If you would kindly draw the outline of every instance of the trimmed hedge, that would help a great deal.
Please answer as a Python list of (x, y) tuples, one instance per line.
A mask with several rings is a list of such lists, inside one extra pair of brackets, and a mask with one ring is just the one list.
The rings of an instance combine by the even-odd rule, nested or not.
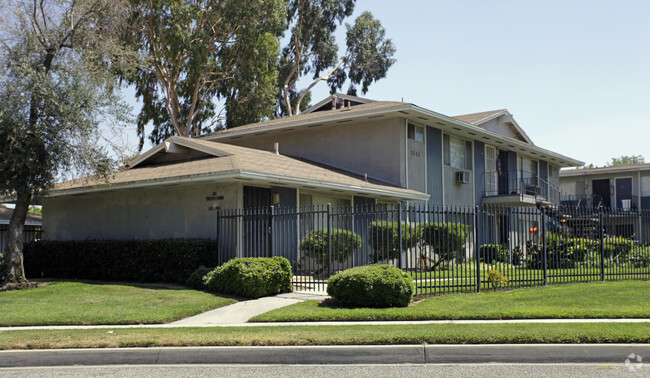
[(213, 270), (213, 268), (209, 268), (201, 265), (192, 273), (185, 283), (185, 285), (196, 290), (206, 290), (207, 288), (205, 282), (205, 277), (209, 272)]
[(1, 252), (0, 255), (0, 280), (4, 281), (7, 267), (5, 263), (3, 254)]
[(292, 269), (288, 259), (281, 257), (274, 257), (270, 258), (234, 258), (207, 274), (205, 282), (208, 290), (217, 293), (232, 294), (244, 297), (254, 298), (288, 292), (292, 292)]
[[(326, 228), (312, 231), (306, 235), (300, 244), (300, 249), (304, 255), (315, 259), (324, 270), (329, 267), (329, 262), (328, 253), (329, 249), (328, 240), (328, 232)], [(352, 254), (355, 249), (361, 247), (362, 243), (361, 237), (355, 233), (351, 231), (340, 229), (333, 229), (331, 234), (332, 250), (332, 261), (343, 262)]]
[(459, 223), (438, 223), (432, 222), (418, 225), (418, 233), (423, 243), (432, 247), (439, 255), (442, 260), (450, 260), (454, 258), (464, 256), (464, 252), (462, 248), (466, 241), (469, 231), (469, 226)]
[(87, 279), (107, 281), (160, 282), (185, 283), (189, 276), (201, 265), (214, 266), (217, 261), (217, 242), (213, 240), (199, 239), (165, 239), (167, 240), (87, 241), (48, 241), (44, 240), (24, 244), (24, 263), (27, 277), (65, 278), (70, 279)]
[(347, 305), (363, 307), (404, 307), (409, 305), (415, 291), (415, 284), (411, 276), (396, 267), (388, 265), (368, 265), (348, 269), (329, 278), (327, 290), (328, 294), (338, 301)]
[(498, 244), (484, 244), (479, 247), (479, 251), (480, 261), (486, 263), (498, 262), (505, 263), (509, 263), (509, 253), (508, 249), (506, 245)]
[[(370, 256), (374, 263), (387, 259), (395, 259), (399, 257), (399, 253), (400, 241), (398, 236), (399, 232), (399, 222), (375, 221), (370, 224), (369, 229), (368, 244), (374, 249)], [(402, 236), (401, 241), (403, 252), (416, 245), (419, 239), (419, 234), (417, 229), (408, 224), (402, 223)]]

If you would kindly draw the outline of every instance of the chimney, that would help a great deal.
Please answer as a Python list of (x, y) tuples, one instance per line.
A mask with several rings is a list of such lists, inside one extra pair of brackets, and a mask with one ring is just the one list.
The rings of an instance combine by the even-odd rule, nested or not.
[(279, 144), (280, 143), (276, 142), (274, 144), (274, 150), (276, 155), (279, 155)]
[(337, 107), (337, 98), (336, 94), (333, 94), (332, 97), (332, 110), (335, 110)]

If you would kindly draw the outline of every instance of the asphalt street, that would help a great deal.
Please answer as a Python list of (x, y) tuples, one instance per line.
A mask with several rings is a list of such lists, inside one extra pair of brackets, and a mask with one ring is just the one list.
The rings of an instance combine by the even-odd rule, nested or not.
[(135, 365), (45, 367), (41, 368), (8, 368), (0, 369), (0, 377), (144, 377), (252, 377), (352, 377), (357, 378), (376, 377), (510, 377), (631, 377), (650, 376), (650, 368), (630, 371), (624, 363), (597, 364), (509, 364), (489, 363), (491, 364), (422, 364), (368, 365), (175, 365), (147, 366)]

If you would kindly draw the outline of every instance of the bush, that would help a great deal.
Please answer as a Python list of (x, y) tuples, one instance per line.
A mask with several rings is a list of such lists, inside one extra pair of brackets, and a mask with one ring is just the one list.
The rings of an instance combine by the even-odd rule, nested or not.
[(411, 302), (415, 289), (415, 284), (410, 275), (393, 266), (387, 265), (367, 265), (346, 270), (329, 278), (327, 290), (328, 294), (338, 301), (347, 305), (363, 307), (405, 307)]
[(185, 285), (196, 290), (206, 290), (205, 277), (209, 272), (214, 269), (206, 267), (203, 265), (201, 265), (192, 273), (185, 283)]
[(433, 223), (418, 224), (418, 234), (424, 244), (432, 246), (441, 259), (448, 260), (452, 259), (456, 257), (461, 257), (463, 254), (462, 248), (466, 240), (469, 233), (469, 226), (459, 223)]
[(288, 259), (281, 257), (274, 257), (270, 258), (238, 258), (232, 259), (222, 265), (206, 275), (206, 286), (209, 291), (227, 294), (232, 294), (244, 297), (254, 298), (292, 291), (292, 269)]
[[(399, 249), (400, 245), (399, 236), (399, 222), (392, 222), (381, 221), (377, 222), (372, 222), (370, 226), (370, 232), (368, 238), (368, 244), (374, 249), (370, 256), (373, 262), (389, 259), (394, 259), (399, 257)], [(418, 234), (418, 230), (408, 224), (402, 224), (402, 238), (401, 242), (403, 252), (416, 245), (419, 240)]]
[(202, 265), (213, 266), (218, 261), (217, 242), (212, 240), (194, 239), (169, 239), (165, 240), (89, 241), (48, 241), (44, 240), (24, 244), (24, 263), (27, 277), (36, 277), (141, 282), (163, 282), (184, 283), (196, 268)]
[(484, 244), (479, 247), (479, 257), (481, 262), (490, 263), (496, 262), (507, 263), (509, 262), (509, 253), (508, 249), (506, 245), (498, 244)]
[(634, 241), (630, 239), (624, 237), (618, 236), (607, 236), (604, 240), (604, 254), (605, 258), (609, 259), (616, 262), (627, 262), (629, 258), (629, 255), (632, 250), (634, 246)]
[(490, 284), (493, 290), (497, 291), (496, 290), (504, 285), (509, 281), (507, 277), (497, 270), (495, 269), (491, 269), (488, 274), (487, 276), (487, 280)]
[[(304, 255), (315, 259), (322, 268), (320, 270), (326, 270), (329, 266), (329, 260), (328, 253), (329, 249), (328, 240), (328, 231), (325, 229), (310, 231), (300, 243), (300, 249)], [(362, 246), (362, 240), (360, 236), (350, 231), (341, 229), (333, 229), (331, 233), (332, 251), (332, 261), (343, 262), (351, 255), (353, 251)]]
[(7, 267), (5, 263), (3, 254), (1, 252), (0, 255), (0, 282), (4, 281)]

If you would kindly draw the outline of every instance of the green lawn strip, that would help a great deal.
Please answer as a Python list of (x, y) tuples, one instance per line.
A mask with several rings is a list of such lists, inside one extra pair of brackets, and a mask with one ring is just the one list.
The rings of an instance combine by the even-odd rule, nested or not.
[(546, 324), (534, 323), (530, 324), (488, 324), (400, 325), (309, 326), (291, 327), (287, 326), (267, 327), (162, 328), (72, 330), (8, 331), (0, 332), (0, 349), (104, 348), (113, 347), (194, 346), (289, 345), (377, 345), (400, 344), (455, 344), (520, 343), (650, 343), (650, 323), (612, 323), (606, 324), (568, 323)]
[(599, 282), (550, 286), (492, 292), (470, 293), (447, 295), (429, 298), (405, 308), (350, 308), (339, 306), (333, 301), (307, 301), (268, 312), (255, 317), (250, 321), (257, 322), (310, 321), (394, 320), (486, 319), (585, 318), (650, 318), (650, 281), (624, 281), (620, 282)]
[[(438, 270), (422, 272), (411, 272), (411, 276), (416, 280), (442, 280), (452, 278), (471, 278), (476, 277), (476, 265), (472, 263), (468, 264), (460, 264), (447, 270)], [(510, 278), (524, 278), (529, 277), (534, 278), (543, 277), (544, 274), (542, 269), (530, 269), (508, 264), (498, 263), (493, 265), (482, 263), (480, 273), (483, 278), (486, 276), (490, 269), (494, 268)], [(589, 267), (579, 266), (574, 268), (552, 269), (547, 270), (548, 276), (555, 276), (561, 279), (570, 280), (575, 278), (570, 276), (587, 276), (591, 279), (600, 279), (601, 271), (600, 267)], [(609, 267), (604, 270), (606, 276), (627, 275), (633, 275), (639, 278), (650, 278), (650, 268), (616, 267)]]
[(236, 302), (235, 300), (193, 290), (163, 288), (159, 286), (128, 284), (111, 284), (68, 281), (64, 282), (54, 282), (45, 287), (26, 290), (0, 292), (0, 326), (48, 325), (136, 324), (166, 323)]

